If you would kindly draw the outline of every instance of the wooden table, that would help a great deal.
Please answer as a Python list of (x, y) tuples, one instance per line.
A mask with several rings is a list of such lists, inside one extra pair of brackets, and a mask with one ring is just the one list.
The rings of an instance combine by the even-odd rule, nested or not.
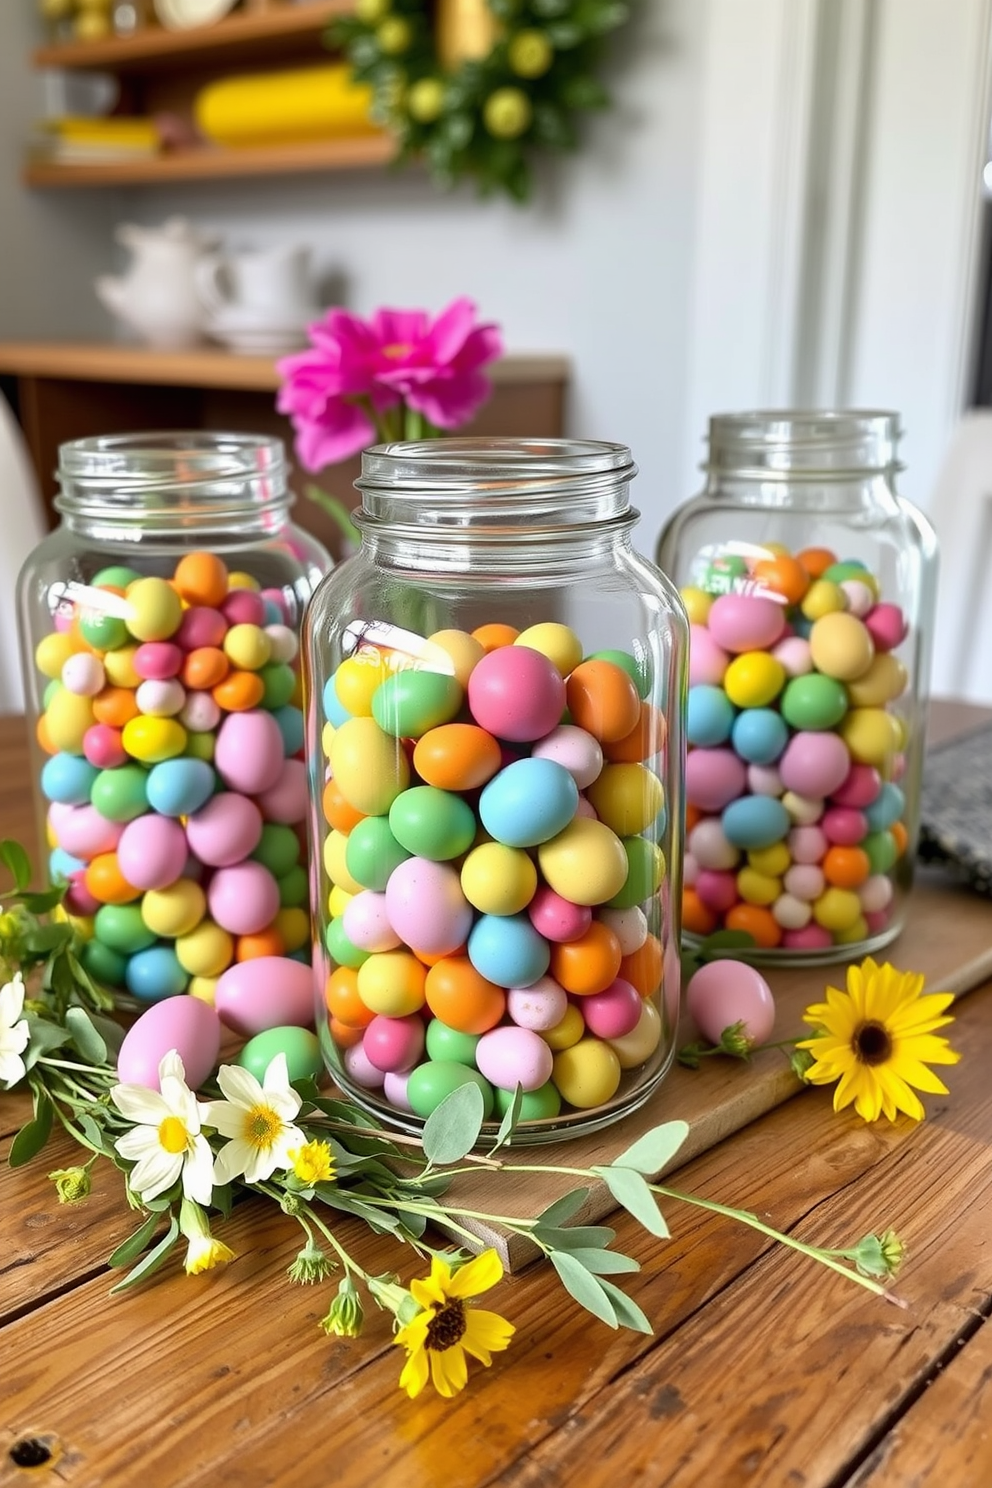
[[(224, 1271), (185, 1279), (176, 1263), (146, 1290), (111, 1299), (105, 1257), (134, 1224), (109, 1169), (83, 1206), (58, 1207), (45, 1173), (71, 1159), (68, 1143), (56, 1143), (34, 1166), (0, 1172), (0, 1486), (59, 1482), (78, 1488), (220, 1488), (441, 1485), (446, 1488), (657, 1485), (777, 1488), (985, 1488), (992, 1480), (992, 1333), (984, 1330), (992, 1309), (992, 981), (962, 999), (950, 1035), (964, 1057), (947, 1075), (950, 1096), (927, 1099), (927, 1121), (867, 1126), (850, 1113), (833, 1114), (828, 1091), (805, 1090), (689, 1163), (677, 1175), (680, 1188), (758, 1211), (772, 1224), (817, 1244), (845, 1244), (892, 1225), (910, 1248), (898, 1287), (903, 1311), (747, 1230), (707, 1213), (668, 1205), (671, 1241), (653, 1240), (617, 1214), (618, 1244), (642, 1262), (630, 1290), (656, 1326), (654, 1337), (612, 1332), (569, 1302), (543, 1265), (504, 1281), (485, 1301), (516, 1323), (514, 1344), (487, 1372), (473, 1365), (468, 1389), (450, 1403), (426, 1392), (413, 1404), (396, 1389), (402, 1354), (391, 1344), (387, 1314), (373, 1314), (360, 1342), (328, 1340), (316, 1326), (327, 1305), (326, 1290), (292, 1287), (284, 1274), (300, 1243), (294, 1222), (253, 1202), (240, 1206), (223, 1234), (241, 1257)], [(30, 834), (25, 755), (18, 720), (0, 720), (0, 821), (5, 834)], [(348, 1225), (347, 1243), (368, 1271), (422, 1270), (389, 1242)], [(27, 1473), (14, 1465), (9, 1449), (29, 1437), (59, 1442), (57, 1464)], [(0, 1135), (8, 1139), (28, 1103), (14, 1096), (0, 1101)], [(946, 914), (974, 916), (976, 896), (949, 891)], [(727, 1063), (728, 1077), (747, 1082), (750, 1068)], [(810, 1001), (824, 986), (823, 974), (809, 973)]]

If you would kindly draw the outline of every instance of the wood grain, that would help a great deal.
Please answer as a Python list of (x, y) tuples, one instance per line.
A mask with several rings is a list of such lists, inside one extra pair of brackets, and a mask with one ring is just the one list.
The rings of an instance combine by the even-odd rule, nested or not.
[(175, 150), (157, 155), (112, 161), (84, 163), (32, 160), (25, 165), (21, 177), (25, 186), (36, 188), (81, 188), (122, 185), (161, 185), (176, 182), (192, 183), (232, 178), (382, 168), (396, 156), (396, 140), (385, 133), (282, 144), (235, 147), (207, 146)]

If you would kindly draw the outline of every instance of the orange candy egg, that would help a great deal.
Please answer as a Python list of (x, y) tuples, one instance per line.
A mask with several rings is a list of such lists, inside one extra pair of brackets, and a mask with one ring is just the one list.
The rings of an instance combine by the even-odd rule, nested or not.
[(335, 830), (347, 835), (361, 821), (365, 819), (364, 814), (360, 812), (347, 801), (336, 781), (332, 778), (326, 782), (322, 796), (322, 809), (326, 822)]
[(821, 865), (826, 881), (833, 886), (846, 889), (856, 889), (866, 881), (871, 871), (871, 864), (868, 855), (863, 849), (856, 846), (842, 846), (834, 845), (829, 848), (824, 857)]
[(257, 673), (245, 671), (232, 671), (224, 680), (210, 690), (217, 705), (227, 712), (247, 711), (259, 705), (264, 697), (265, 687), (263, 680)]
[(413, 754), (413, 766), (420, 777), (430, 786), (451, 791), (469, 790), (483, 785), (497, 773), (501, 764), (501, 750), (497, 741), (490, 733), (474, 724), (450, 723), (429, 730), (416, 743)]
[(84, 881), (87, 891), (101, 903), (118, 905), (130, 903), (142, 897), (142, 890), (133, 886), (122, 874), (115, 851), (95, 856), (85, 870)]
[(230, 660), (224, 651), (217, 647), (199, 647), (189, 652), (184, 661), (180, 675), (181, 682), (188, 689), (200, 691), (209, 690), (223, 682), (230, 672)]
[(782, 597), (790, 604), (798, 604), (805, 595), (811, 581), (809, 571), (796, 559), (785, 554), (757, 561), (752, 572), (752, 578), (773, 594)]
[(682, 922), (684, 930), (695, 935), (704, 936), (710, 934), (716, 929), (717, 915), (703, 903), (694, 889), (685, 888), (682, 897)]
[(432, 1014), (447, 1026), (469, 1034), (481, 1034), (496, 1026), (505, 1012), (506, 1000), (504, 990), (480, 975), (467, 957), (449, 957), (441, 959), (427, 971), (425, 988), (426, 1000)]
[(637, 720), (632, 730), (623, 737), (614, 741), (603, 741), (604, 758), (611, 763), (638, 763), (650, 759), (663, 748), (667, 738), (667, 725), (663, 714), (652, 703), (640, 702)]
[(579, 996), (590, 995), (603, 991), (611, 984), (621, 970), (622, 952), (618, 937), (608, 925), (594, 919), (583, 935), (574, 940), (552, 944), (551, 949), (550, 974), (566, 991)]
[(624, 669), (609, 661), (593, 659), (582, 663), (572, 671), (566, 683), (566, 702), (574, 724), (584, 729), (601, 742), (614, 742), (625, 738), (637, 727), (641, 711), (641, 702), (632, 679)]
[(375, 1015), (365, 1004), (359, 992), (357, 969), (339, 965), (329, 976), (325, 988), (325, 1003), (332, 1018), (343, 1025), (361, 1030), (369, 1024)]
[(228, 571), (221, 559), (209, 552), (194, 552), (184, 556), (177, 565), (172, 582), (176, 590), (188, 604), (216, 608), (221, 604), (228, 592)]
[(121, 687), (106, 687), (92, 699), (92, 704), (94, 717), (97, 722), (117, 728), (123, 728), (126, 723), (139, 715), (139, 709), (132, 689)]
[(795, 555), (797, 562), (801, 564), (811, 579), (819, 579), (824, 572), (838, 561), (836, 556), (830, 549), (815, 547), (811, 547), (802, 550)]
[(739, 903), (729, 910), (725, 918), (725, 928), (744, 932), (752, 936), (757, 946), (766, 949), (771, 949), (779, 945), (782, 939), (783, 931), (769, 909), (746, 903)]
[(50, 756), (59, 752), (51, 738), (45, 716), (43, 713), (37, 720), (36, 729), (36, 739), (41, 749)]
[(347, 1025), (331, 1016), (328, 1021), (329, 1031), (334, 1042), (338, 1048), (345, 1049), (352, 1047), (361, 1042), (364, 1036), (364, 1029)]
[(235, 944), (235, 961), (242, 962), (260, 957), (283, 956), (286, 950), (284, 937), (276, 927), (272, 926), (262, 931), (238, 937)]
[(898, 856), (900, 856), (906, 852), (908, 845), (908, 831), (905, 825), (902, 821), (896, 821), (888, 829), (895, 842)]
[(519, 630), (507, 624), (493, 622), (479, 627), (471, 633), (473, 638), (481, 645), (487, 654), (492, 651), (513, 644), (519, 634)]
[(622, 958), (619, 974), (621, 978), (632, 984), (643, 998), (653, 997), (662, 982), (663, 974), (663, 953), (661, 943), (656, 936), (649, 934), (643, 945), (636, 951)]

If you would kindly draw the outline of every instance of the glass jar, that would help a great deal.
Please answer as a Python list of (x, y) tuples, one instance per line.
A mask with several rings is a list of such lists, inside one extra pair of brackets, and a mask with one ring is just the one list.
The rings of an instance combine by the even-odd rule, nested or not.
[(211, 1001), (215, 981), (234, 960), (279, 953), (310, 960), (305, 828), (307, 809), (298, 649), (302, 607), (331, 562), (321, 545), (291, 525), (282, 441), (253, 435), (171, 432), (90, 437), (60, 447), (60, 526), (35, 549), (18, 578), (18, 607), (27, 705), (34, 724), (35, 778), (51, 877), (69, 881), (65, 903), (86, 937), (80, 959), (91, 976), (142, 1005), (188, 990)]
[(321, 583), (306, 614), (304, 643), (311, 798), (319, 1028), (329, 1069), (349, 1095), (391, 1125), (414, 1132), (448, 1092), (468, 1080), (481, 1087), (491, 1123), (498, 1123), (521, 1088), (519, 1140), (538, 1141), (603, 1126), (645, 1102), (672, 1062), (678, 1009), (683, 711), (687, 637), (684, 613), (671, 584), (632, 547), (628, 485), (636, 470), (626, 447), (604, 443), (457, 438), (376, 446), (362, 454), (361, 550)]
[(916, 850), (936, 576), (936, 539), (924, 516), (896, 493), (898, 415), (872, 411), (785, 411), (720, 415), (711, 419), (705, 489), (673, 514), (658, 543), (658, 562), (680, 587), (691, 623), (686, 782), (687, 821), (683, 929), (690, 941), (718, 930), (743, 931), (755, 944), (741, 953), (754, 961), (811, 964), (857, 959), (892, 942), (904, 924)]

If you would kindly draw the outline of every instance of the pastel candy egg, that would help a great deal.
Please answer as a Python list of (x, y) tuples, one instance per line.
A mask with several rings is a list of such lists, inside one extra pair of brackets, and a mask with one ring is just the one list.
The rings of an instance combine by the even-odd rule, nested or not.
[(97, 910), (93, 923), (94, 936), (102, 945), (127, 956), (155, 944), (156, 932), (148, 927), (143, 918), (142, 907), (131, 905), (103, 905)]
[(850, 681), (858, 678), (866, 672), (874, 656), (874, 643), (869, 630), (857, 616), (846, 612), (836, 612), (815, 620), (809, 638), (812, 658), (815, 666), (821, 673), (841, 681)]
[(347, 802), (364, 815), (385, 815), (398, 795), (407, 788), (410, 778), (409, 761), (400, 741), (382, 730), (372, 717), (347, 718), (336, 730), (330, 744), (329, 761), (334, 778)]
[(58, 679), (68, 658), (79, 650), (78, 642), (68, 635), (60, 634), (54, 632), (42, 637), (35, 650), (34, 655), (35, 664), (45, 677), (52, 679)]
[(781, 663), (788, 677), (793, 678), (805, 675), (811, 672), (813, 666), (808, 639), (792, 634), (783, 638), (773, 649), (772, 653), (775, 659)]
[(301, 708), (291, 704), (274, 708), (272, 714), (280, 730), (282, 737), (285, 756), (290, 757), (300, 753), (304, 746), (304, 718)]
[(662, 1031), (661, 1015), (652, 1001), (642, 999), (638, 1023), (631, 1032), (619, 1038), (609, 1040), (609, 1046), (617, 1056), (622, 1070), (636, 1069), (653, 1055), (661, 1041)]
[(306, 768), (302, 761), (290, 759), (284, 761), (278, 777), (273, 785), (257, 793), (256, 800), (266, 821), (286, 824), (292, 824), (305, 820), (308, 807), (308, 794)]
[(868, 806), (878, 797), (882, 786), (882, 779), (877, 769), (867, 764), (854, 763), (842, 784), (832, 794), (832, 801), (839, 806), (861, 808)]
[(799, 930), (788, 930), (783, 934), (782, 943), (783, 948), (800, 950), (805, 952), (825, 949), (833, 945), (834, 939), (831, 932), (816, 924), (811, 923)]
[(60, 687), (49, 700), (44, 715), (45, 727), (50, 744), (55, 751), (78, 755), (83, 754), (83, 742), (86, 733), (96, 720), (91, 699)]
[(569, 1048), (578, 1043), (585, 1033), (585, 1024), (578, 1007), (570, 1002), (560, 1022), (544, 1032), (543, 1036), (553, 1052)]
[(291, 664), (296, 658), (299, 648), (298, 638), (292, 629), (283, 623), (278, 622), (265, 625), (265, 632), (270, 642), (270, 656), (273, 661), (285, 664)]
[(812, 584), (801, 602), (802, 617), (811, 622), (815, 622), (826, 615), (846, 611), (848, 600), (840, 585), (824, 578), (819, 578)]
[(292, 1026), (280, 1026), (260, 1032), (249, 1039), (235, 1057), (234, 1062), (249, 1071), (261, 1083), (272, 1059), (281, 1053), (285, 1058), (289, 1081), (317, 1078), (323, 1067), (320, 1045), (316, 1035), (308, 1029)]
[(639, 697), (643, 700), (647, 698), (651, 690), (651, 670), (647, 659), (643, 652), (637, 657), (626, 651), (615, 648), (608, 648), (590, 653), (586, 659), (592, 661), (606, 661), (619, 667), (627, 673), (633, 681)]
[(391, 829), (387, 817), (365, 817), (348, 832), (345, 850), (345, 864), (351, 877), (364, 888), (383, 891), (392, 872), (412, 854), (398, 842)]
[(311, 967), (293, 959), (279, 956), (264, 956), (233, 964), (218, 978), (215, 990), (215, 1008), (222, 1022), (240, 1035), (248, 1037), (267, 1030), (286, 1026), (313, 1027), (315, 1012), (314, 976)]
[(512, 1091), (518, 1084), (524, 1091), (537, 1090), (550, 1079), (553, 1067), (552, 1051), (538, 1033), (520, 1026), (502, 1026), (481, 1035), (476, 1050), (476, 1063), (479, 1070), (492, 1085)]
[(866, 913), (876, 913), (886, 910), (894, 898), (894, 890), (891, 880), (881, 873), (869, 877), (858, 889), (858, 896), (862, 909)]
[(766, 765), (749, 764), (747, 771), (747, 787), (752, 794), (778, 796), (782, 794), (783, 786), (779, 772), (774, 766)]
[(720, 686), (700, 684), (689, 688), (686, 721), (686, 737), (689, 744), (694, 746), (713, 747), (725, 744), (730, 737), (737, 711)]
[(386, 1072), (383, 1078), (382, 1091), (386, 1100), (395, 1108), (412, 1114), (412, 1108), (407, 1097), (408, 1071), (402, 1072)]
[(126, 593), (128, 612), (125, 623), (130, 634), (140, 641), (159, 641), (169, 639), (179, 627), (182, 617), (182, 604), (179, 593), (163, 579), (155, 577), (139, 578), (127, 587)]
[(877, 592), (870, 584), (859, 579), (852, 578), (841, 581), (840, 586), (847, 599), (848, 612), (860, 618), (865, 617), (875, 604), (877, 596)]
[(137, 952), (128, 959), (125, 974), (125, 984), (129, 992), (138, 1000), (144, 1002), (158, 1002), (164, 999), (178, 997), (186, 988), (188, 977), (179, 962), (171, 946), (155, 945)]
[(569, 941), (578, 938), (586, 932), (592, 920), (592, 911), (590, 907), (573, 903), (554, 891), (549, 885), (539, 883), (527, 907), (528, 915), (535, 929), (545, 938), (553, 942)]
[(717, 597), (710, 609), (707, 624), (711, 635), (718, 645), (726, 651), (737, 654), (770, 648), (780, 639), (785, 628), (784, 605), (776, 600), (756, 595), (738, 594), (725, 594)]
[(475, 725), (463, 723), (446, 723), (425, 732), (417, 741), (413, 756), (413, 767), (426, 784), (445, 790), (466, 791), (482, 786), (496, 774), (501, 764), (501, 750), (498, 742), (491, 734)]
[[(210, 606), (192, 605), (184, 611), (181, 623), (174, 636), (174, 644), (183, 651), (191, 652), (205, 647), (220, 648), (228, 629), (228, 622), (219, 610)], [(154, 675), (154, 673), (143, 673), (143, 675)]]
[(77, 857), (88, 860), (100, 853), (113, 851), (118, 845), (124, 829), (120, 823), (106, 819), (91, 805), (83, 805), (64, 808), (58, 819), (58, 845), (67, 852)]
[(891, 782), (885, 782), (878, 796), (865, 810), (864, 817), (870, 831), (875, 832), (891, 827), (902, 818), (905, 807), (905, 795), (900, 787)]
[(265, 631), (256, 624), (242, 624), (233, 624), (224, 637), (222, 644), (223, 650), (235, 668), (254, 671), (260, 670), (268, 661), (271, 655), (271, 642)]
[(581, 999), (580, 1010), (588, 1030), (599, 1038), (610, 1040), (622, 1037), (632, 1032), (639, 1022), (642, 1004), (642, 998), (636, 989), (622, 977), (617, 977), (606, 989)]
[(552, 761), (563, 767), (572, 777), (579, 791), (584, 790), (598, 777), (603, 766), (603, 751), (598, 739), (585, 730), (571, 724), (562, 724), (534, 744), (531, 750), (531, 757)]
[(434, 1017), (427, 1023), (425, 1042), (426, 1052), (429, 1059), (441, 1061), (450, 1060), (471, 1066), (475, 1064), (475, 1052), (481, 1035), (466, 1033), (445, 1024), (438, 1018)]
[(151, 1090), (159, 1091), (159, 1064), (166, 1053), (175, 1049), (183, 1063), (185, 1080), (190, 1089), (196, 1090), (207, 1080), (218, 1060), (222, 1026), (214, 1008), (194, 998), (178, 997), (157, 1003), (143, 1011), (125, 1035), (117, 1056), (117, 1074), (122, 1083), (139, 1085)]
[(566, 684), (566, 700), (573, 722), (603, 743), (616, 742), (626, 737), (637, 725), (641, 712), (641, 701), (636, 685), (626, 669), (610, 661), (589, 659), (574, 669)]
[(772, 763), (778, 759), (788, 742), (789, 732), (786, 722), (777, 711), (765, 708), (751, 708), (740, 713), (734, 723), (732, 733), (732, 745), (739, 757), (751, 763), (762, 765)]
[(583, 649), (579, 637), (568, 627), (558, 622), (542, 622), (526, 628), (519, 634), (513, 644), (532, 648), (548, 657), (563, 677), (567, 677), (582, 661)]
[(185, 553), (176, 566), (174, 580), (177, 590), (190, 605), (219, 605), (228, 592), (229, 576), (227, 568), (223, 561), (213, 553), (202, 551)]
[(148, 804), (159, 814), (175, 817), (184, 816), (197, 812), (210, 798), (217, 784), (217, 778), (211, 765), (204, 761), (196, 759), (177, 758), (154, 765), (147, 775), (146, 790)]
[(362, 1089), (379, 1089), (383, 1087), (387, 1076), (369, 1060), (362, 1043), (356, 1043), (345, 1049), (342, 1058), (344, 1073), (348, 1081)]
[(786, 788), (801, 795), (812, 797), (823, 797), (831, 794), (843, 783), (850, 769), (851, 755), (844, 739), (834, 734), (823, 732), (801, 731), (793, 736), (778, 763), (779, 772)]
[(791, 679), (786, 686), (780, 701), (781, 713), (786, 722), (797, 730), (821, 730), (833, 728), (844, 716), (848, 707), (848, 693), (843, 684), (831, 677), (816, 672)]
[(458, 955), (440, 958), (428, 970), (425, 982), (426, 1003), (433, 1016), (449, 1027), (470, 1035), (480, 1035), (500, 1023), (506, 1010), (507, 998), (504, 989), (482, 976), (467, 957)]
[(120, 730), (105, 724), (95, 724), (85, 732), (83, 739), (83, 752), (87, 761), (98, 769), (112, 769), (126, 763), (128, 756), (123, 746)]
[(893, 604), (884, 602), (876, 605), (864, 618), (864, 623), (878, 651), (890, 651), (900, 645), (908, 633), (908, 623), (901, 609)]
[(701, 869), (697, 873), (694, 886), (700, 902), (718, 914), (725, 914), (738, 902), (739, 896), (736, 875), (727, 870)]
[(642, 837), (628, 837), (621, 840), (621, 846), (627, 861), (627, 870), (622, 886), (606, 901), (609, 907), (623, 909), (635, 906), (650, 898), (658, 891), (665, 874), (665, 860), (660, 847), (655, 843)]
[(265, 603), (257, 591), (248, 586), (235, 585), (229, 577), (230, 592), (220, 603), (219, 608), (231, 625), (246, 624), (260, 627), (264, 624), (266, 616)]
[(130, 756), (146, 764), (157, 763), (181, 754), (186, 747), (187, 739), (186, 729), (173, 718), (163, 718), (138, 715), (124, 724), (121, 737), (123, 746)]
[(785, 668), (769, 652), (750, 650), (735, 656), (728, 666), (723, 682), (728, 698), (739, 708), (765, 708), (777, 698), (786, 681)]
[(802, 795), (794, 791), (786, 790), (781, 797), (781, 801), (794, 825), (801, 826), (813, 825), (821, 820), (824, 810), (824, 802), (821, 798)]
[(483, 789), (479, 802), (479, 816), (486, 830), (499, 841), (513, 847), (535, 846), (555, 836), (573, 819), (578, 803), (578, 790), (574, 779), (564, 766), (551, 760), (531, 757), (514, 761), (496, 775)]
[(464, 695), (463, 688), (454, 676), (432, 671), (410, 669), (396, 672), (384, 680), (372, 696), (371, 706), (374, 719), (387, 734), (410, 738), (419, 738), (428, 731), (451, 721), (459, 711)]
[(516, 914), (527, 907), (537, 887), (537, 872), (533, 862), (525, 851), (496, 842), (482, 843), (468, 854), (462, 866), (460, 877), (463, 893), (471, 905), (482, 913), (501, 915)]
[(397, 842), (411, 854), (437, 861), (445, 861), (461, 855), (471, 846), (476, 834), (476, 820), (471, 808), (459, 795), (429, 786), (414, 786), (398, 794), (390, 806), (388, 817), (389, 827)]
[(831, 807), (824, 812), (820, 822), (824, 834), (830, 843), (845, 846), (857, 845), (869, 831), (869, 821), (864, 813), (853, 808)]
[[(344, 909), (341, 920), (347, 940), (361, 952), (370, 953), (394, 949), (401, 944), (402, 937), (393, 927), (389, 917), (385, 895), (372, 890), (362, 890), (353, 896)], [(355, 964), (361, 964), (363, 957)]]
[(469, 933), (467, 945), (469, 959), (480, 975), (487, 980), (503, 988), (526, 986), (546, 973), (550, 959), (550, 947), (524, 915), (506, 916), (481, 915)]
[(106, 680), (103, 666), (97, 657), (89, 653), (77, 653), (68, 657), (62, 669), (61, 678), (63, 686), (73, 693), (83, 696), (94, 696), (102, 690)]
[(618, 836), (600, 822), (577, 817), (556, 837), (538, 846), (537, 852), (540, 869), (548, 885), (563, 898), (580, 905), (595, 905), (611, 900), (625, 882), (628, 871), (627, 855)]
[(828, 846), (827, 839), (821, 828), (813, 824), (793, 828), (788, 834), (786, 844), (795, 863), (800, 864), (816, 864), (823, 858)]
[(472, 910), (462, 891), (458, 872), (445, 864), (414, 856), (399, 865), (392, 873), (385, 889), (386, 910), (390, 924), (406, 943), (427, 954), (447, 956), (464, 944), (472, 924)]
[(285, 760), (281, 732), (271, 714), (260, 709), (229, 714), (218, 729), (214, 753), (214, 766), (228, 789), (248, 795), (255, 795), (274, 787), (281, 777)]
[(396, 950), (372, 955), (357, 971), (357, 988), (362, 1002), (371, 1013), (394, 1017), (403, 1017), (417, 1012), (424, 1006), (427, 969), (417, 957), (406, 951)]
[[(537, 1090), (521, 1093), (519, 1105), (519, 1119), (529, 1123), (550, 1120), (559, 1115), (561, 1108), (561, 1097), (553, 1084), (549, 1082)], [(514, 1092), (497, 1087), (494, 1092), (496, 1114), (501, 1117), (509, 1110), (515, 1098)]]
[(144, 643), (135, 648), (132, 659), (132, 665), (138, 677), (144, 680), (165, 680), (177, 677), (182, 666), (184, 657), (182, 645), (172, 642), (161, 641)]
[(162, 680), (150, 680), (141, 683), (135, 694), (135, 700), (140, 711), (149, 716), (167, 718), (178, 714), (185, 704), (186, 693), (181, 683), (174, 678)]
[(568, 1007), (568, 998), (566, 992), (552, 977), (545, 975), (526, 987), (508, 989), (506, 996), (506, 1012), (515, 1025), (538, 1032), (542, 1032), (554, 1027), (560, 1022)]
[[(201, 885), (188, 878), (181, 878), (166, 887), (145, 892), (140, 905), (141, 921), (153, 935), (170, 938), (176, 938), (187, 935), (201, 922), (206, 910), (206, 897)], [(107, 906), (116, 914), (121, 912), (117, 907)], [(129, 949), (125, 946), (117, 948)]]
[(641, 763), (612, 763), (605, 766), (599, 778), (588, 788), (588, 796), (599, 819), (619, 836), (624, 837), (635, 835), (647, 829), (656, 821), (662, 808), (664, 799), (662, 786), (656, 775)]
[(686, 758), (685, 789), (687, 802), (705, 811), (720, 811), (732, 801), (743, 794), (746, 788), (747, 772), (745, 763), (731, 749), (692, 749)]
[(493, 1088), (479, 1071), (453, 1061), (427, 1061), (411, 1071), (407, 1080), (406, 1095), (411, 1108), (418, 1116), (427, 1117), (455, 1090), (466, 1084), (475, 1084), (482, 1092), (484, 1104), (484, 1114), (487, 1119), (493, 1113)]
[(789, 830), (790, 822), (788, 814), (781, 802), (769, 797), (744, 797), (729, 804), (723, 813), (721, 820), (722, 829), (728, 841), (735, 846), (746, 850), (763, 848), (784, 838)]
[(190, 850), (205, 864), (216, 867), (230, 866), (249, 856), (259, 844), (262, 831), (262, 815), (254, 802), (235, 792), (220, 792), (189, 816), (186, 826), (186, 834)]
[(850, 709), (841, 726), (840, 732), (854, 762), (874, 766), (884, 774), (890, 770), (894, 756), (900, 748), (901, 736), (899, 721), (883, 708), (859, 707)]
[(692, 624), (690, 629), (689, 686), (704, 685), (720, 686), (730, 661), (730, 655), (717, 642), (705, 626)]
[(543, 737), (558, 724), (565, 706), (565, 685), (559, 672), (551, 660), (540, 652), (525, 646), (507, 645), (489, 652), (478, 661), (469, 678), (467, 693), (470, 710), (477, 724), (499, 738), (514, 741), (529, 741)]
[(693, 975), (686, 988), (686, 1008), (703, 1037), (713, 1044), (718, 1044), (724, 1029), (741, 1022), (744, 1033), (752, 1045), (766, 1043), (774, 1027), (775, 1015), (774, 999), (766, 981), (756, 969), (739, 960), (722, 959), (708, 962)]
[(810, 921), (812, 914), (810, 903), (786, 892), (780, 895), (771, 906), (773, 916), (778, 924), (785, 930), (796, 930), (804, 928)]
[[(219, 868), (213, 876), (208, 887), (208, 907), (213, 920), (234, 935), (251, 935), (265, 929), (275, 918), (280, 908), (279, 888), (273, 876), (260, 863), (246, 862), (227, 867)], [(258, 958), (253, 965), (267, 958)]]
[(416, 1014), (396, 1018), (377, 1014), (364, 1030), (363, 1049), (371, 1064), (384, 1072), (404, 1072), (410, 1070), (422, 1057), (425, 1045), (425, 1030), (422, 1018)]
[(148, 808), (147, 789), (148, 772), (137, 765), (129, 764), (118, 768), (102, 770), (97, 776), (91, 788), (91, 800), (94, 807), (106, 818), (122, 822), (130, 821), (146, 812)]
[(40, 777), (41, 791), (48, 800), (66, 804), (86, 804), (90, 799), (90, 792), (98, 774), (98, 768), (92, 763), (78, 756), (61, 752), (48, 758), (43, 766)]
[(597, 911), (597, 918), (616, 935), (623, 956), (633, 955), (643, 946), (648, 936), (648, 925), (645, 913), (638, 907), (632, 906), (623, 910), (605, 908)]
[(719, 820), (702, 820), (689, 832), (688, 843), (690, 852), (701, 868), (720, 870), (729, 870), (736, 866), (740, 857), (740, 851), (726, 838)]
[(606, 1103), (615, 1095), (620, 1084), (621, 1068), (618, 1056), (610, 1045), (594, 1037), (585, 1037), (554, 1055), (552, 1079), (563, 1099), (576, 1109), (590, 1109)]
[(857, 707), (881, 707), (901, 696), (908, 684), (908, 672), (903, 663), (895, 656), (888, 652), (878, 652), (867, 670), (857, 679), (847, 684), (847, 691), (851, 704)]
[(121, 834), (117, 849), (118, 864), (126, 880), (140, 890), (159, 889), (172, 883), (182, 875), (186, 862), (188, 850), (186, 836), (178, 822), (170, 818), (157, 815), (145, 815), (128, 822)]

